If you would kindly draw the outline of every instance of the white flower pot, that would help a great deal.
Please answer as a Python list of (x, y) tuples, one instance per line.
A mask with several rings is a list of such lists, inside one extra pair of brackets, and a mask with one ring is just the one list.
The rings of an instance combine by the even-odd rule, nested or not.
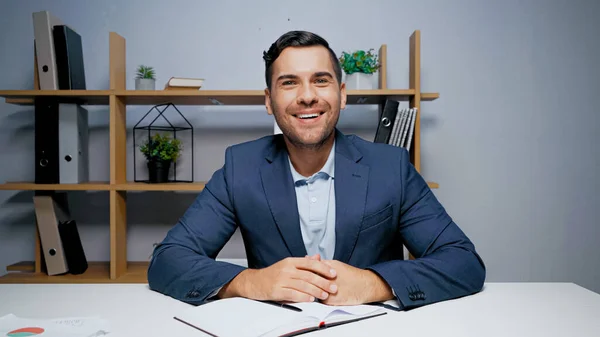
[(135, 90), (155, 90), (155, 79), (144, 79), (136, 78), (135, 83)]
[(355, 72), (357, 73), (347, 74), (345, 80), (347, 90), (368, 90), (374, 88), (374, 82), (375, 78), (374, 74), (370, 74)]

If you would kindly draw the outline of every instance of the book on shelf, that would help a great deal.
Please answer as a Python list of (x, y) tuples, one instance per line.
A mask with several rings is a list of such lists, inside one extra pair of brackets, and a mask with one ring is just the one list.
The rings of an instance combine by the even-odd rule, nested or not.
[(210, 335), (217, 336), (225, 336), (248, 337), (259, 336), (263, 337), (272, 336), (292, 336), (335, 326), (354, 322), (387, 314), (384, 308), (372, 305), (331, 306), (316, 302), (304, 303), (280, 304), (276, 302), (266, 302), (253, 300), (240, 297), (233, 298), (220, 299), (187, 309), (173, 317), (177, 320)]
[(204, 80), (203, 78), (191, 78), (175, 77), (171, 77), (165, 85), (165, 90), (198, 90), (202, 87)]

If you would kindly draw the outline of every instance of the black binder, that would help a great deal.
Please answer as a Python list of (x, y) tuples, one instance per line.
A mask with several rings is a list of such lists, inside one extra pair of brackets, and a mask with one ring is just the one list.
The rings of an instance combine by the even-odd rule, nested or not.
[(59, 137), (58, 133), (59, 115), (59, 105), (58, 101), (52, 98), (38, 97), (35, 100), (35, 179), (35, 183), (40, 184), (58, 184), (60, 179), (59, 162)]
[(86, 90), (85, 73), (83, 55), (82, 39), (80, 35), (66, 25), (55, 25), (53, 28), (53, 36), (55, 51), (56, 64), (58, 79), (58, 88), (62, 90), (68, 90), (72, 89), (81, 90)]
[(88, 267), (87, 259), (84, 251), (75, 220), (67, 220), (59, 223), (58, 228), (63, 247), (64, 252), (68, 266), (69, 272), (70, 273), (75, 275), (84, 273)]
[(393, 127), (399, 106), (399, 102), (394, 100), (387, 99), (384, 104), (383, 110), (378, 125), (374, 141), (374, 143), (385, 143), (387, 144), (390, 137), (391, 131)]

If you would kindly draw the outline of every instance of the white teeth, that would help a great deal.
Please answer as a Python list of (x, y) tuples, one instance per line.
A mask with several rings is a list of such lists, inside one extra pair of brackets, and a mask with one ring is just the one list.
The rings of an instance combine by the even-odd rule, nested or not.
[(318, 114), (314, 113), (316, 114), (308, 114), (298, 115), (298, 117), (303, 119), (306, 118), (318, 117)]

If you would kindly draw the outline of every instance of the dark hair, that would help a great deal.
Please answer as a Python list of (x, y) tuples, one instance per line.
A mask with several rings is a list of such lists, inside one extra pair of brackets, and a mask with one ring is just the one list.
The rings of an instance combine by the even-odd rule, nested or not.
[(306, 46), (317, 46), (319, 45), (325, 47), (329, 52), (331, 60), (338, 83), (341, 83), (342, 73), (338, 58), (325, 39), (318, 35), (307, 31), (289, 31), (278, 38), (270, 47), (268, 51), (263, 52), (263, 59), (265, 62), (265, 78), (267, 86), (270, 90), (271, 87), (272, 65), (286, 47)]

